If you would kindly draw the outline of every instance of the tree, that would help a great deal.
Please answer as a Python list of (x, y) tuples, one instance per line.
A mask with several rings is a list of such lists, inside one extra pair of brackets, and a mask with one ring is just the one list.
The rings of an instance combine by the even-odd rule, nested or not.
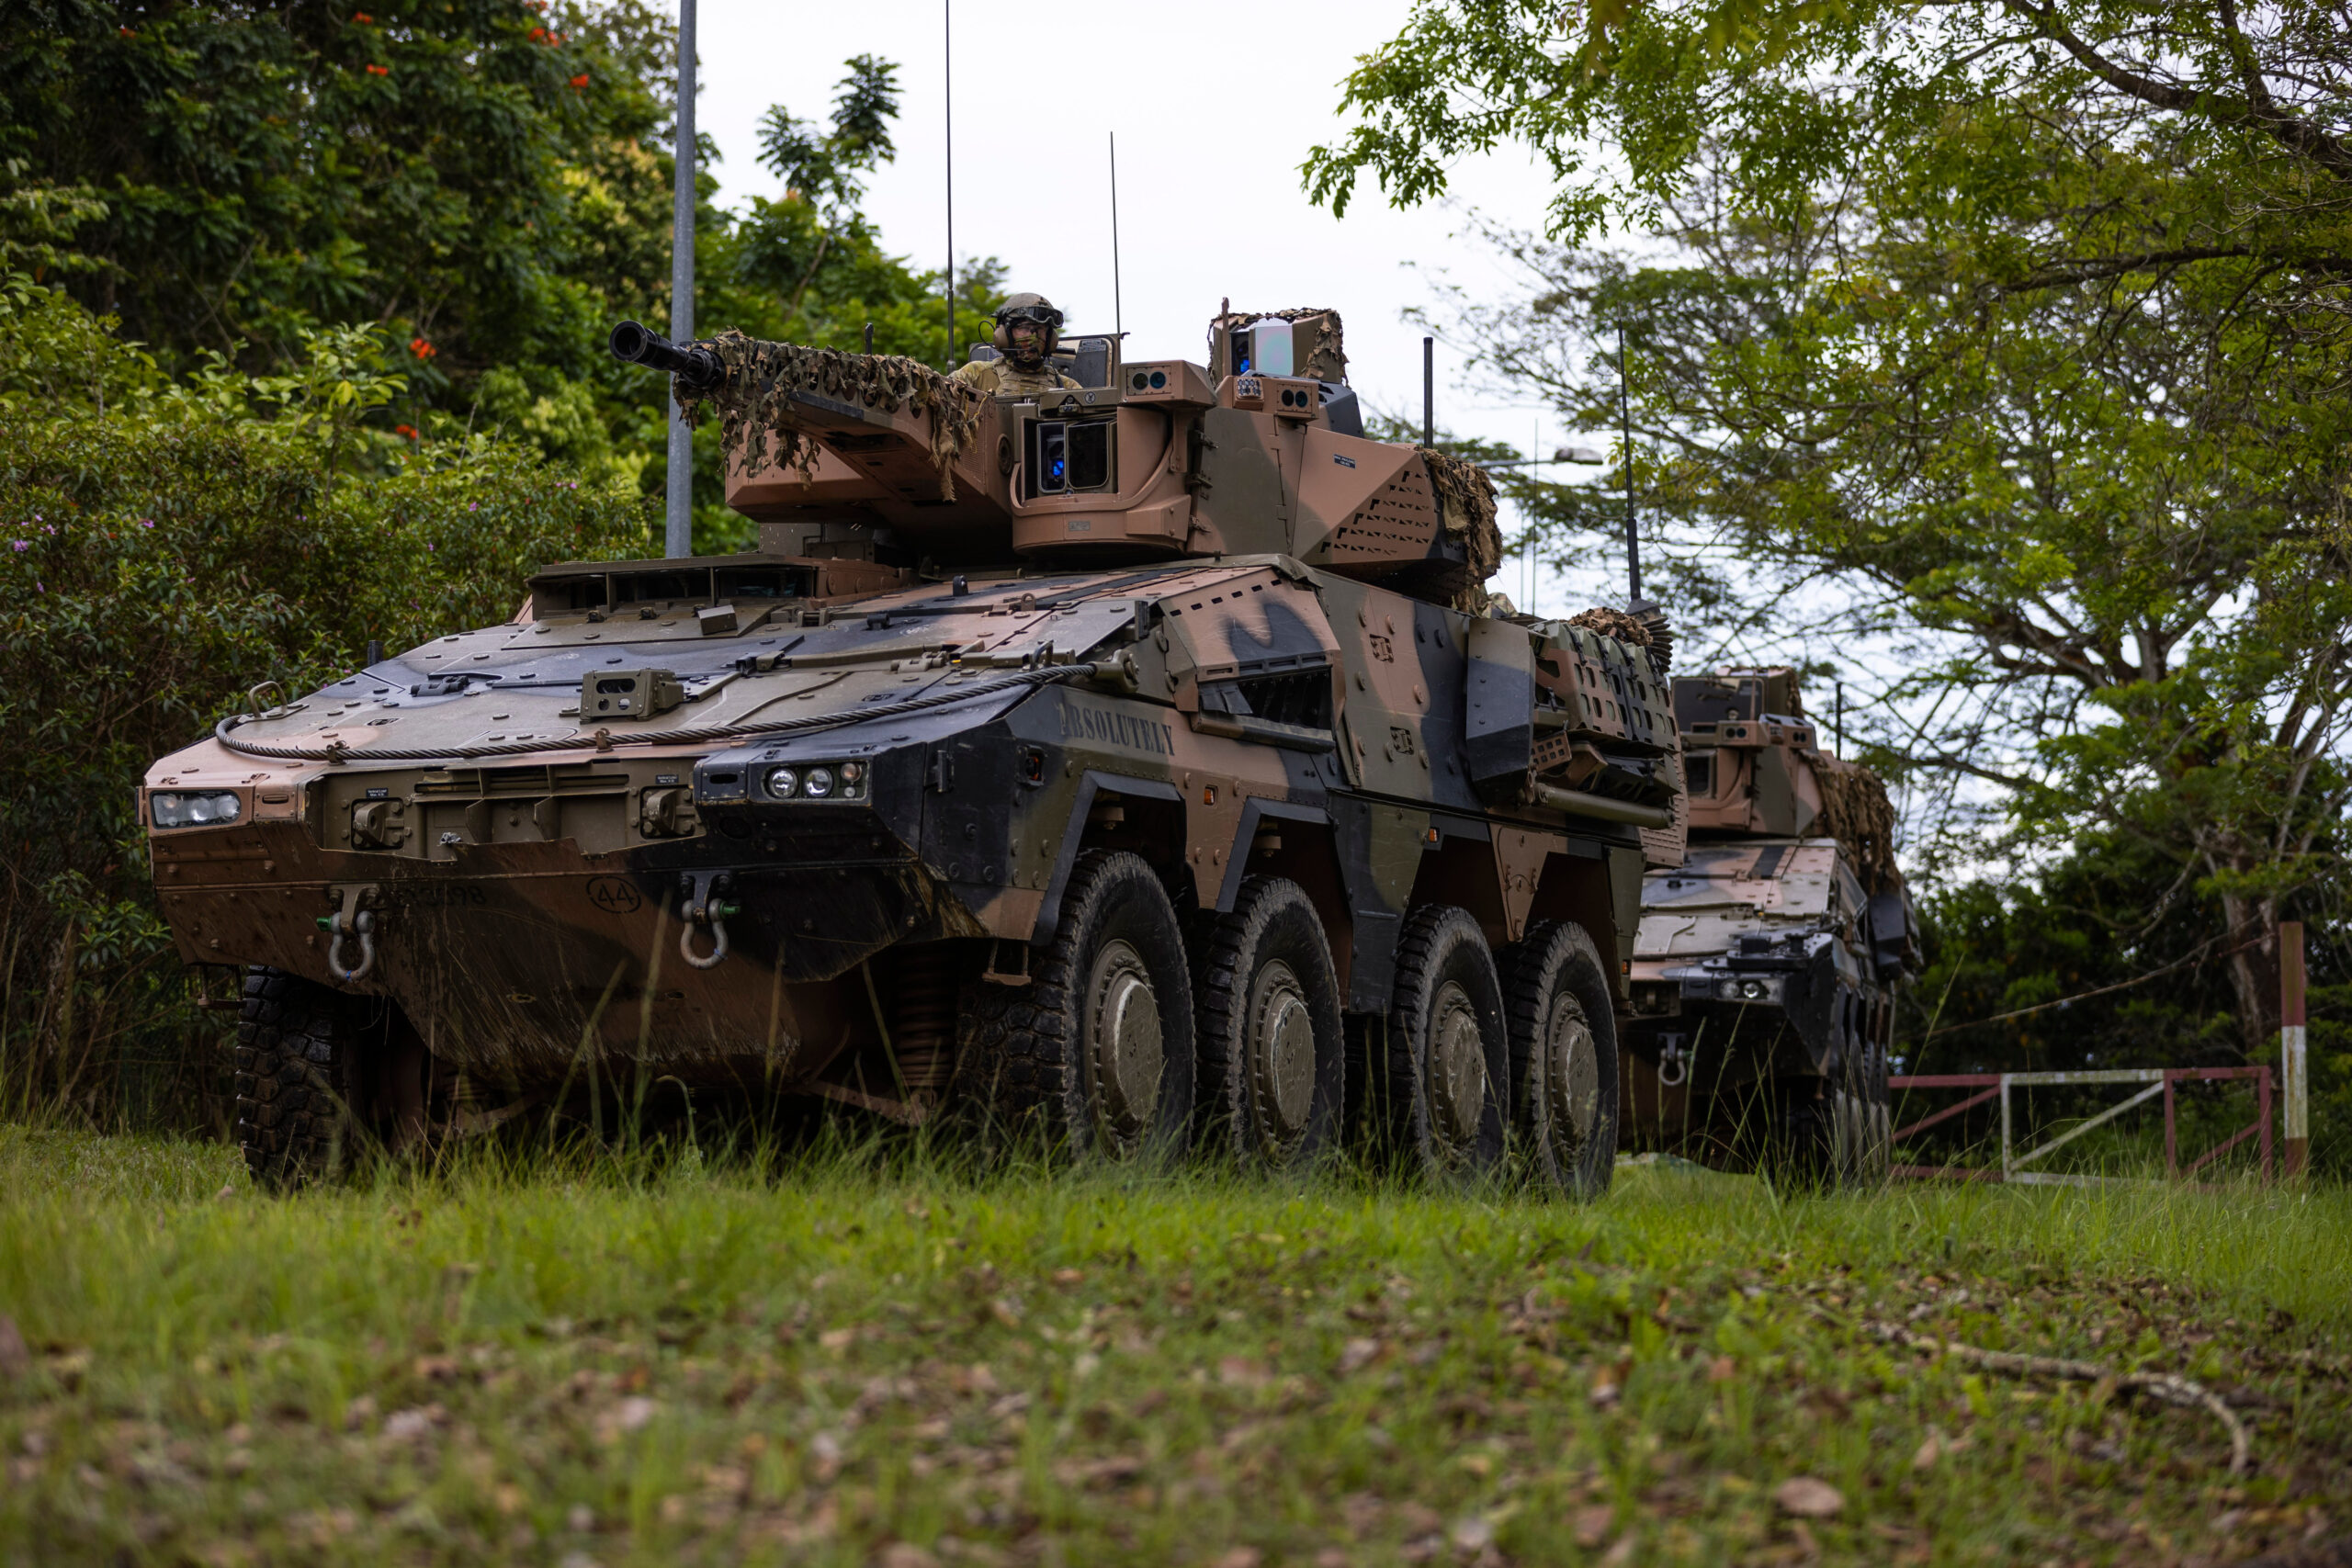
[[(1826, 604), (1826, 632), (1888, 631), (1925, 660), (1894, 697), (1918, 696), (1919, 730), (1882, 732), (1881, 761), (1997, 784), (2031, 844), (2113, 830), (2161, 848), (2177, 872), (2170, 897), (2211, 897), (2222, 913), (2245, 1049), (2276, 1028), (2276, 965), (2264, 942), (2285, 902), (2341, 868), (2326, 836), (2346, 806), (2352, 414), (2346, 410), (2344, 97), (2344, 39), (2288, 6), (2250, 39), (2231, 9), (1987, 4), (1933, 6), (1596, 8), (1578, 39), (1561, 36), (1555, 13), (1513, 3), (1420, 6), (1402, 39), (1363, 62), (1347, 92), (1366, 119), (1307, 164), (1313, 187), (1338, 204), (1364, 170), (1402, 200), (1442, 190), (1442, 158), (1514, 136), (1543, 149), (1563, 180), (1550, 240), (1498, 235), (1528, 270), (1519, 299), (1458, 313), (1496, 375), (1544, 386), (1571, 421), (1614, 425), (1613, 330), (1627, 333), (1640, 486), (1683, 550), (1674, 565), (1721, 626)], [(1639, 220), (1668, 244), (1644, 260), (1573, 249), (1611, 217)], [(1596, 524), (1589, 492), (1522, 484), (1557, 530)]]
[(0, 282), (0, 1104), (15, 1111), (28, 1096), (81, 1113), (187, 1122), (187, 1104), (126, 1104), (130, 1060), (191, 1066), (208, 1032), (193, 1012), (161, 918), (136, 808), (136, 783), (152, 760), (195, 739), (265, 680), (299, 694), (352, 669), (371, 637), (398, 649), (511, 615), (524, 578), (551, 560), (644, 553), (651, 539), (652, 509), (636, 497), (571, 480), (524, 444), (481, 435), (412, 439), (374, 423), (403, 383), (379, 331), (361, 326), (311, 334), (286, 373), (250, 378), (219, 360), (176, 379), (68, 296), (17, 275)]

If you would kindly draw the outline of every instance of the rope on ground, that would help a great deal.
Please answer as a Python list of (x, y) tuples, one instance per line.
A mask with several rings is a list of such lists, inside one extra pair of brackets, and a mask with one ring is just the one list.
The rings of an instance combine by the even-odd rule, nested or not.
[(2250, 1438), (2243, 1423), (2219, 1396), (2194, 1381), (2167, 1374), (2120, 1373), (2094, 1363), (2060, 1358), (1988, 1350), (1910, 1331), (1892, 1324), (1871, 1322), (1860, 1325), (1862, 1331), (1880, 1340), (1953, 1359), (1986, 1371), (2020, 1376), (2107, 1383), (2116, 1388), (2144, 1393), (2176, 1405), (2204, 1408), (2222, 1423), (2230, 1437), (2232, 1454), (2229, 1469), (2233, 1475), (2245, 1473), (2251, 1463)]

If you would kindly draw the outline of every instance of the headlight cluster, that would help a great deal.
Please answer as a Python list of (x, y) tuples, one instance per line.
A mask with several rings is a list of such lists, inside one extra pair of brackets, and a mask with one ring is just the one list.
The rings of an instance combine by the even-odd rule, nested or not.
[(866, 763), (853, 761), (831, 764), (819, 763), (801, 766), (781, 766), (770, 769), (765, 776), (766, 794), (774, 799), (839, 800), (865, 799), (868, 782)]
[(1778, 1002), (1781, 987), (1779, 980), (1758, 976), (1751, 977), (1722, 979), (1716, 982), (1716, 994), (1720, 999), (1753, 1002)]
[(154, 792), (149, 797), (152, 826), (161, 829), (224, 825), (238, 821), (241, 812), (240, 796), (233, 792)]

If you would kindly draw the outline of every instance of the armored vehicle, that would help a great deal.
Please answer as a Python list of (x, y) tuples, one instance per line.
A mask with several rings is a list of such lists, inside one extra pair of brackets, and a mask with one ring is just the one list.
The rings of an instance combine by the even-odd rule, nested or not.
[(1684, 739), (1688, 851), (1681, 863), (1646, 875), (1634, 961), (1623, 1089), (1628, 1141), (1736, 1160), (1789, 1156), (1817, 1174), (1853, 1180), (1883, 1176), (1888, 1156), (1888, 1060), (1896, 987), (1919, 965), (1917, 919), (1892, 852), (1893, 810), (1877, 776), (1823, 750), (1789, 668), (1732, 669), (1671, 681), (1672, 703)]
[(1079, 388), (994, 399), (913, 362), (722, 336), (680, 346), (625, 323), (614, 351), (668, 373), (682, 407), (723, 422), (729, 504), (759, 523), (759, 550), (734, 556), (548, 565), (511, 622), (437, 637), (299, 698), (255, 705), (150, 771), (142, 798), (164, 911), (187, 960), (244, 966), (238, 1076), (241, 1139), (259, 1178), (300, 1181), (370, 1140), (398, 1150), (527, 1115), (609, 1122), (617, 1091), (812, 1096), (915, 1124), (960, 1109), (1088, 1158), (1153, 1157), (1189, 1148), (1272, 1165), (1306, 1159), (1358, 1129), (1444, 1177), (1492, 1169), (1512, 1145), (1550, 1183), (1584, 1194), (1608, 1183), (1616, 1139), (1617, 1040), (1645, 869), (1678, 865), (1676, 726), (1655, 653), (1597, 626), (1509, 617), (1481, 587), (1499, 555), (1490, 483), (1465, 462), (1363, 435), (1334, 312), (1220, 313), (1204, 362), (1123, 360), (1115, 338), (1073, 336), (1062, 362)]

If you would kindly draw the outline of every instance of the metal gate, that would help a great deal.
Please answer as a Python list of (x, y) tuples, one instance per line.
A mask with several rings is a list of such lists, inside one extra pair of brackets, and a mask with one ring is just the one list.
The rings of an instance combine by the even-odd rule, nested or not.
[[(2164, 1102), (2165, 1165), (2170, 1178), (2191, 1176), (2249, 1138), (2257, 1138), (2262, 1176), (2267, 1182), (2273, 1176), (2271, 1070), (2267, 1065), (2245, 1067), (2111, 1069), (2068, 1072), (1894, 1076), (1888, 1080), (1891, 1090), (1965, 1089), (1978, 1091), (1890, 1134), (1893, 1145), (1996, 1098), (2000, 1107), (2000, 1164), (1997, 1168), (1896, 1165), (1890, 1169), (1893, 1177), (2003, 1182), (2012, 1184), (2090, 1186), (2142, 1180), (2029, 1169), (2030, 1166), (2086, 1133), (2161, 1095)], [(2258, 1119), (2203, 1153), (2183, 1169), (2178, 1150), (2176, 1083), (2246, 1078), (2255, 1079)], [(2135, 1094), (2028, 1150), (2015, 1151), (2011, 1087), (2118, 1085), (2146, 1085)]]

